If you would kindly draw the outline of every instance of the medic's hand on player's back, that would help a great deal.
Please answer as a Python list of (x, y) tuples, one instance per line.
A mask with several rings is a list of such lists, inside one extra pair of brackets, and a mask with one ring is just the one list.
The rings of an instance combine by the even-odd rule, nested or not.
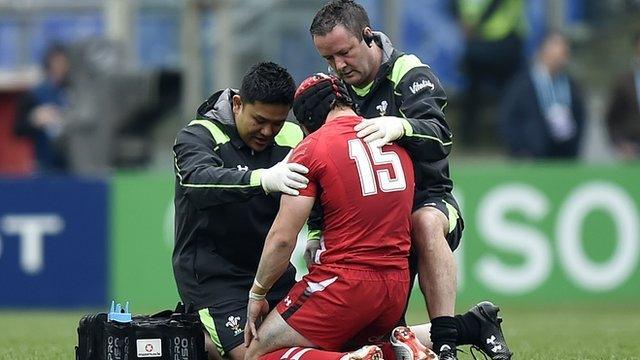
[(258, 337), (257, 330), (260, 321), (268, 314), (269, 310), (269, 305), (266, 299), (263, 299), (259, 301), (251, 299), (249, 299), (247, 307), (247, 316), (244, 334), (244, 343), (245, 347), (249, 347), (252, 340), (254, 339), (260, 341)]
[(391, 116), (383, 116), (369, 119), (365, 119), (354, 127), (358, 137), (375, 147), (381, 147), (400, 138), (405, 135), (405, 130), (402, 118)]
[(312, 266), (310, 265), (316, 264), (316, 255), (321, 246), (320, 244), (320, 240), (308, 240), (305, 249), (303, 256), (305, 262), (308, 269)]
[(299, 189), (303, 189), (307, 187), (308, 179), (302, 175), (308, 173), (308, 169), (303, 165), (295, 163), (287, 163), (287, 162), (292, 152), (291, 150), (288, 155), (280, 162), (271, 167), (272, 168), (262, 170), (261, 177), (261, 184), (265, 192), (268, 194), (272, 192), (280, 192), (294, 196), (299, 195)]

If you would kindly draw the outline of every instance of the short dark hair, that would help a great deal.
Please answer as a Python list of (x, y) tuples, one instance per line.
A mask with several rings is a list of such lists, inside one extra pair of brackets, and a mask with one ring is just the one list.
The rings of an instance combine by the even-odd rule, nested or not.
[(355, 103), (350, 99), (352, 98), (337, 97), (331, 105), (330, 108), (332, 110), (336, 108), (341, 107), (349, 108), (353, 110), (354, 110), (355, 113), (357, 109)]
[(342, 25), (359, 40), (363, 40), (363, 31), (366, 27), (370, 27), (370, 22), (366, 10), (360, 5), (351, 0), (333, 0), (322, 7), (315, 15), (310, 28), (310, 32), (312, 36), (324, 36), (331, 31), (337, 25)]
[(240, 92), (240, 96), (243, 102), (252, 104), (257, 101), (268, 104), (292, 105), (296, 87), (294, 80), (287, 70), (279, 65), (272, 62), (262, 62), (252, 66), (243, 77)]
[(563, 32), (559, 30), (555, 29), (550, 29), (552, 30), (547, 31), (542, 39), (541, 44), (542, 45), (546, 44), (549, 41), (555, 38), (560, 38), (564, 40), (565, 42), (569, 43), (569, 39), (567, 35)]

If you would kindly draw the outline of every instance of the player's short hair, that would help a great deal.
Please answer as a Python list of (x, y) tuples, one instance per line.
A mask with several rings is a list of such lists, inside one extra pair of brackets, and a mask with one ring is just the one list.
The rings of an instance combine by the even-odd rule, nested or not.
[(279, 65), (272, 62), (262, 62), (252, 66), (243, 77), (240, 92), (240, 96), (243, 102), (251, 104), (258, 102), (269, 104), (292, 105), (296, 88), (294, 80), (287, 70)]
[(342, 25), (359, 40), (363, 40), (363, 31), (366, 27), (370, 27), (370, 23), (368, 15), (366, 11), (361, 5), (356, 3), (352, 0), (334, 0), (324, 5), (314, 16), (310, 29), (311, 36), (324, 36), (330, 32), (337, 25)]

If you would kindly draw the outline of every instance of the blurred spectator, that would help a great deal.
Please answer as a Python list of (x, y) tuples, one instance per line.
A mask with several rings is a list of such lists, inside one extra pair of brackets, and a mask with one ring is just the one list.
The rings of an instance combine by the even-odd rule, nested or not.
[(633, 37), (633, 43), (635, 54), (630, 71), (621, 75), (616, 82), (612, 93), (612, 97), (606, 119), (610, 137), (618, 154), (624, 159), (629, 160), (637, 159), (640, 155), (640, 31)]
[(478, 115), (482, 104), (488, 100), (479, 94), (493, 94), (490, 100), (493, 104), (500, 95), (505, 85), (516, 73), (522, 65), (522, 39), (524, 19), (524, 0), (455, 0), (454, 5), (454, 11), (461, 25), (466, 41), (466, 47), (462, 62), (463, 70), (466, 74), (468, 83), (464, 95), (464, 109), (462, 114), (460, 130), (460, 137), (465, 144), (473, 145), (477, 140), (478, 130), (482, 121)]
[(67, 83), (69, 68), (69, 61), (66, 48), (60, 45), (52, 45), (46, 52), (43, 63), (45, 78), (41, 83), (24, 95), (20, 102), (15, 123), (15, 131), (16, 135), (28, 137), (32, 139), (34, 145), (38, 172), (58, 172), (66, 170), (66, 158), (61, 141), (62, 130), (64, 123), (64, 110), (68, 106), (67, 91)]
[(502, 121), (504, 139), (510, 155), (517, 158), (576, 158), (583, 131), (584, 117), (583, 99), (577, 88), (576, 83), (566, 71), (566, 67), (570, 59), (570, 50), (566, 38), (558, 33), (552, 33), (543, 40), (532, 66), (515, 77), (508, 87), (502, 105)]

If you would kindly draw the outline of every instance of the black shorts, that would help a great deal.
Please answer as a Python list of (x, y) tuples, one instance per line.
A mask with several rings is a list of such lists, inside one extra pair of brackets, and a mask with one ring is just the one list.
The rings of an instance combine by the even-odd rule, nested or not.
[(454, 251), (459, 246), (464, 228), (464, 222), (458, 204), (453, 195), (448, 194), (443, 197), (424, 196), (420, 196), (420, 193), (416, 193), (413, 209), (414, 212), (423, 207), (434, 207), (443, 213), (449, 221), (449, 232), (445, 237), (452, 251)]
[[(201, 321), (212, 341), (222, 356), (225, 356), (228, 352), (244, 343), (244, 332), (246, 321), (248, 298), (248, 291), (246, 296), (211, 306), (207, 308), (200, 309), (198, 312)], [(288, 292), (275, 291), (270, 293), (266, 296), (269, 303), (270, 309), (273, 309)]]

